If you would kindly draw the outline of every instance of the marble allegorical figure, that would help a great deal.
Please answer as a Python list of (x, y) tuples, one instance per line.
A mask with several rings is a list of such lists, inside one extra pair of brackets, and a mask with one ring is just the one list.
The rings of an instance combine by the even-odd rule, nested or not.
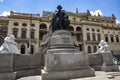
[(96, 54), (103, 53), (107, 53), (111, 51), (108, 51), (107, 47), (108, 49), (108, 44), (103, 40), (101, 40), (99, 44), (100, 48), (94, 53)]
[(0, 52), (1, 54), (8, 53), (20, 54), (20, 50), (18, 50), (17, 46), (15, 40), (14, 42), (15, 38), (14, 35), (10, 35), (10, 37), (5, 37), (4, 42), (1, 46), (0, 48)]

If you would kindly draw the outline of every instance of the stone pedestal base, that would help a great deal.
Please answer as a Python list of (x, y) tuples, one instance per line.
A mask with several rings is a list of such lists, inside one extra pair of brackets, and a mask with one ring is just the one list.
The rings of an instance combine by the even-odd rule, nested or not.
[(0, 80), (16, 80), (16, 73), (14, 72), (10, 72), (12, 73), (0, 73)]
[(115, 65), (111, 65), (113, 66), (101, 66), (101, 70), (106, 72), (113, 71), (119, 71), (119, 66)]
[(44, 68), (41, 72), (41, 74), (42, 80), (61, 80), (77, 78), (83, 77), (87, 77), (94, 76), (95, 74), (94, 69), (91, 69), (89, 65), (88, 56), (89, 55), (80, 52), (78, 48), (78, 47), (75, 46), (76, 42), (76, 39), (74, 38), (73, 37), (69, 31), (61, 30), (57, 30), (59, 31), (55, 31), (49, 39), (49, 45), (49, 49), (47, 49), (45, 55), (43, 56), (45, 56), (44, 60), (45, 58), (45, 63)]
[(93, 68), (97, 71), (103, 71), (108, 72), (115, 71), (119, 71), (119, 66), (115, 65), (107, 66), (101, 66), (95, 65), (97, 66), (90, 66)]
[(26, 69), (22, 70), (17, 70), (16, 73), (16, 77), (17, 79), (23, 77), (29, 76), (40, 75), (41, 73), (41, 69), (39, 68), (37, 69), (30, 69), (26, 70), (28, 69), (24, 70)]
[(86, 77), (95, 76), (94, 69), (90, 68), (91, 69), (87, 69), (75, 70), (71, 71), (73, 70), (69, 71), (58, 71), (60, 72), (55, 71), (51, 72), (47, 72), (44, 70), (41, 71), (42, 80), (60, 80), (64, 79), (62, 80), (69, 79), (78, 78), (82, 77)]
[(114, 65), (116, 64), (114, 63), (112, 53), (103, 53), (99, 54), (90, 54), (89, 57), (89, 63), (91, 67), (98, 71), (107, 71), (105, 72), (112, 71), (119, 71), (119, 66), (118, 65)]
[(100, 66), (96, 65), (94, 66), (90, 66), (96, 70), (94, 71), (101, 71), (101, 64)]

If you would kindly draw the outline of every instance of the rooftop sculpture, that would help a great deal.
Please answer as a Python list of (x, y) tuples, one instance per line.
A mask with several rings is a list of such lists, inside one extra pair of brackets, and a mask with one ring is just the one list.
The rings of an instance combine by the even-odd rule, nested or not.
[(0, 54), (9, 53), (11, 53), (20, 54), (20, 50), (18, 50), (17, 46), (15, 40), (14, 42), (15, 38), (14, 35), (10, 35), (10, 37), (5, 37), (4, 42), (1, 46), (0, 49)]
[(57, 10), (58, 9), (53, 16), (51, 22), (51, 27), (50, 25), (52, 32), (53, 32), (57, 30), (69, 30), (70, 20), (69, 21), (67, 14), (66, 16), (65, 10), (62, 10), (62, 8), (59, 4), (59, 6), (57, 6)]

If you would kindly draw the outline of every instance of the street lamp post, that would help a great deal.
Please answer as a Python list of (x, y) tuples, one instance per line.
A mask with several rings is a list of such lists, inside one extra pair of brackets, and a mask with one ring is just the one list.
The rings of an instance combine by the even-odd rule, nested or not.
[(29, 37), (29, 54), (31, 54), (31, 30), (32, 18), (32, 14), (30, 14), (30, 24)]

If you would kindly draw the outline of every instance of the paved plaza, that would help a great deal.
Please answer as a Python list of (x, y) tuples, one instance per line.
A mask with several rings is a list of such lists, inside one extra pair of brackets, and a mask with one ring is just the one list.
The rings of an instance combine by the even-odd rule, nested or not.
[[(106, 72), (100, 71), (96, 71), (95, 74), (97, 76), (93, 77), (80, 78), (76, 79), (69, 79), (72, 80), (120, 80), (120, 72)], [(29, 76), (31, 77), (26, 77), (18, 79), (16, 80), (41, 80), (41, 76)]]

